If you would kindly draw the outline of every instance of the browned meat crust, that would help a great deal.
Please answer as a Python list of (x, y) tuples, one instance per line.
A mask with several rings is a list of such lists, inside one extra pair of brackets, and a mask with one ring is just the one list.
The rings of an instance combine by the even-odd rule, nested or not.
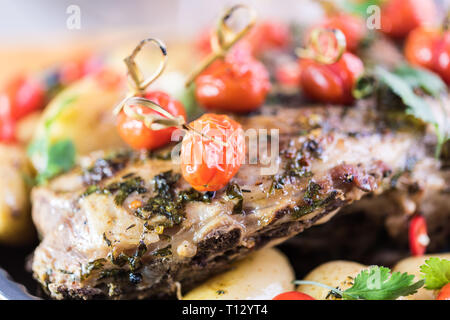
[[(404, 120), (393, 129), (368, 106), (362, 105), (347, 109), (332, 107), (289, 108), (265, 107), (260, 114), (238, 119), (246, 129), (280, 129), (279, 169), (275, 175), (260, 176), (261, 165), (244, 165), (230, 183), (229, 187), (214, 194), (201, 194), (194, 192), (180, 176), (178, 166), (161, 155), (123, 154), (107, 158), (95, 156), (84, 160), (78, 168), (33, 191), (33, 219), (43, 239), (34, 256), (33, 269), (35, 276), (54, 298), (141, 298), (173, 296), (179, 283), (184, 291), (206, 278), (227, 268), (231, 262), (261, 247), (275, 245), (317, 223), (323, 222), (340, 208), (368, 194), (378, 195), (392, 188), (392, 183), (416, 165), (426, 160), (433, 161), (424, 128)], [(144, 205), (141, 209), (133, 210), (129, 206), (132, 200), (140, 200)]]

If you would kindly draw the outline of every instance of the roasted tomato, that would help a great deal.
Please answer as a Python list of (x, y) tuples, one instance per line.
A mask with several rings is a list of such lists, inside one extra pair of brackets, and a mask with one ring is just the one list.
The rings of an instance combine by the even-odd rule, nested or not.
[[(281, 22), (273, 21), (264, 21), (255, 25), (250, 31), (239, 43), (246, 43), (249, 47), (251, 53), (255, 56), (259, 56), (268, 50), (287, 48), (291, 40), (291, 36), (289, 26)], [(195, 47), (202, 56), (211, 53), (211, 37), (213, 33), (211, 29), (204, 29), (198, 36), (195, 42)]]
[(278, 295), (271, 300), (315, 300), (314, 298), (304, 293), (303, 293), (296, 291), (292, 291), (290, 292), (286, 292)]
[(183, 178), (195, 189), (199, 191), (216, 191), (226, 186), (232, 177), (237, 173), (245, 158), (245, 139), (243, 130), (240, 124), (225, 115), (209, 114), (204, 114), (198, 119), (191, 123), (189, 126), (195, 130), (189, 130), (183, 139), (180, 158)]
[[(118, 117), (118, 127), (119, 133), (123, 140), (129, 144), (133, 149), (146, 149), (150, 150), (158, 148), (165, 145), (171, 141), (171, 136), (176, 127), (157, 130), (153, 130), (149, 128), (141, 121), (127, 116), (122, 109)], [(164, 109), (175, 116), (183, 116), (186, 120), (186, 113), (182, 104), (176, 100), (172, 99), (169, 95), (163, 92), (155, 91), (146, 93), (144, 97), (160, 105)], [(132, 106), (137, 109), (143, 114), (153, 113), (158, 114), (157, 112), (142, 106)]]
[(360, 43), (366, 34), (366, 27), (364, 23), (364, 20), (356, 16), (347, 14), (340, 14), (333, 16), (329, 17), (325, 22), (320, 25), (320, 27), (331, 29), (338, 29), (342, 31), (346, 38), (347, 50), (354, 52), (357, 50)]
[(195, 92), (196, 98), (200, 105), (209, 110), (228, 111), (242, 113), (249, 112), (257, 109), (263, 104), (270, 89), (270, 82), (268, 72), (263, 64), (250, 56), (244, 46), (240, 46), (235, 49), (223, 60), (217, 60), (196, 78), (195, 82), (196, 86)]
[(423, 67), (435, 72), (440, 75), (443, 80), (450, 86), (450, 32), (436, 29), (422, 27), (416, 29), (409, 34), (405, 44), (405, 56), (411, 64)]
[(354, 99), (352, 93), (353, 87), (357, 79), (361, 76), (364, 71), (364, 67), (362, 61), (356, 56), (351, 53), (345, 52), (338, 62), (329, 65), (321, 64), (313, 60), (305, 59), (300, 59), (301, 79), (301, 87), (306, 95), (314, 100), (327, 103), (348, 104), (352, 103)]
[(8, 101), (9, 114), (13, 120), (18, 120), (26, 115), (43, 107), (45, 103), (45, 88), (39, 81), (33, 78), (21, 75), (12, 79), (6, 86), (3, 95)]
[(450, 283), (448, 283), (441, 289), (436, 299), (437, 300), (450, 300)]
[(246, 41), (250, 43), (253, 55), (258, 56), (262, 54), (266, 51), (275, 49), (280, 50), (285, 48), (290, 44), (291, 38), (289, 27), (285, 23), (274, 21), (264, 21), (257, 24), (250, 32), (246, 37), (244, 41)]
[(281, 85), (289, 87), (298, 87), (300, 83), (301, 77), (301, 73), (300, 64), (294, 61), (292, 62), (284, 63), (277, 66), (275, 74), (276, 79)]
[(381, 28), (384, 33), (392, 37), (401, 38), (407, 36), (409, 32), (418, 27), (431, 24), (436, 20), (437, 14), (436, 6), (433, 0), (388, 0), (383, 6), (381, 12)]

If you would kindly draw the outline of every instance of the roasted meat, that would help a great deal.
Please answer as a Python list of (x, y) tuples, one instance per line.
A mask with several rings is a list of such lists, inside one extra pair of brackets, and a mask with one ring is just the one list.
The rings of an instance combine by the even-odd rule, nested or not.
[(276, 143), (275, 134), (269, 129), (279, 129), (279, 151), (274, 156), (279, 169), (271, 175), (261, 175), (261, 169), (269, 166), (263, 162), (271, 156), (259, 154), (258, 164), (244, 164), (227, 187), (217, 193), (200, 193), (192, 189), (181, 177), (179, 166), (168, 158), (168, 152), (148, 153), (118, 152), (108, 154), (100, 152), (81, 160), (79, 166), (72, 171), (53, 180), (46, 186), (35, 188), (32, 195), (34, 221), (43, 240), (34, 253), (33, 274), (53, 298), (108, 298), (113, 299), (163, 297), (174, 296), (178, 289), (185, 291), (212, 275), (227, 269), (231, 262), (265, 246), (273, 246), (318, 223), (323, 223), (341, 208), (368, 195), (375, 197), (394, 189), (404, 175), (411, 175), (414, 169), (429, 162), (439, 167), (439, 161), (433, 159), (435, 142), (427, 127), (406, 117), (396, 118), (395, 123), (376, 110), (371, 101), (362, 101), (359, 105), (351, 108), (325, 107), (301, 107), (284, 108), (273, 106), (264, 107), (258, 114), (236, 118), (247, 129), (267, 129), (268, 143)]

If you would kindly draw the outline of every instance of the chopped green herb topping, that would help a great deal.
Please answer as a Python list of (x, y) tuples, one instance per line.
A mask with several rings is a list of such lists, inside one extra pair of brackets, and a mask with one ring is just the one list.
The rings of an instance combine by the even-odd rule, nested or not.
[(211, 192), (202, 193), (192, 189), (182, 191), (176, 194), (174, 190), (175, 185), (181, 177), (180, 174), (175, 174), (171, 171), (167, 171), (154, 177), (154, 188), (156, 195), (152, 197), (141, 207), (135, 211), (135, 215), (142, 219), (147, 220), (159, 215), (165, 216), (169, 221), (163, 226), (170, 227), (180, 224), (184, 218), (184, 210), (186, 203), (193, 201), (210, 202), (215, 194)]
[(98, 270), (102, 269), (105, 263), (106, 263), (106, 259), (102, 258), (101, 258), (89, 262), (88, 264), (84, 265), (81, 266), (80, 278), (81, 280), (82, 281), (88, 278), (94, 270)]
[(170, 245), (166, 247), (158, 250), (152, 253), (153, 256), (164, 257), (166, 257), (172, 255), (171, 245)]
[(226, 195), (228, 199), (234, 201), (235, 203), (234, 207), (233, 208), (233, 212), (234, 214), (238, 214), (242, 213), (243, 207), (243, 197), (242, 192), (240, 188), (237, 184), (233, 183), (234, 184), (229, 184), (226, 191)]

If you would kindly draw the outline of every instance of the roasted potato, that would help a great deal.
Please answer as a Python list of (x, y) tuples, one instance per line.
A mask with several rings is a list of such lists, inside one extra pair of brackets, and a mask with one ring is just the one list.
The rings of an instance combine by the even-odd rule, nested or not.
[(30, 153), (33, 165), (40, 172), (46, 169), (48, 146), (61, 141), (69, 141), (73, 144), (77, 155), (84, 155), (92, 151), (100, 149), (119, 148), (125, 146), (116, 129), (115, 118), (112, 113), (114, 106), (123, 98), (124, 92), (117, 88), (110, 88), (101, 84), (92, 76), (83, 79), (62, 91), (51, 101), (45, 110), (37, 126)]
[(191, 291), (184, 298), (184, 300), (222, 300), (245, 299), (271, 299), (282, 292), (291, 291), (295, 288), (292, 282), (295, 278), (293, 270), (287, 258), (279, 251), (275, 249), (265, 249), (249, 256), (243, 260), (234, 264), (231, 270), (214, 277)]
[[(397, 263), (393, 269), (393, 271), (411, 274), (415, 275), (415, 281), (421, 280), (420, 266), (426, 262), (424, 261), (432, 257), (437, 257), (443, 259), (450, 259), (450, 253), (445, 253), (443, 254), (432, 254), (426, 255), (419, 257), (410, 257), (402, 260)], [(405, 299), (410, 300), (435, 300), (436, 296), (436, 292), (432, 290), (428, 290), (422, 287), (415, 294), (405, 297)]]
[(30, 211), (30, 201), (29, 197), (30, 187), (26, 180), (31, 177), (31, 172), (29, 163), (27, 159), (25, 150), (18, 146), (0, 144), (0, 243), (8, 245), (19, 245), (28, 243), (35, 235), (31, 220)]
[[(333, 287), (333, 288), (338, 287), (344, 290), (351, 287), (352, 279), (354, 277), (364, 269), (369, 268), (366, 266), (355, 262), (345, 261), (331, 261), (317, 267), (308, 274), (304, 279), (305, 280), (318, 282)], [(297, 289), (297, 291), (305, 293), (318, 300), (322, 300), (326, 299), (330, 290), (318, 286), (310, 285), (300, 285)]]

